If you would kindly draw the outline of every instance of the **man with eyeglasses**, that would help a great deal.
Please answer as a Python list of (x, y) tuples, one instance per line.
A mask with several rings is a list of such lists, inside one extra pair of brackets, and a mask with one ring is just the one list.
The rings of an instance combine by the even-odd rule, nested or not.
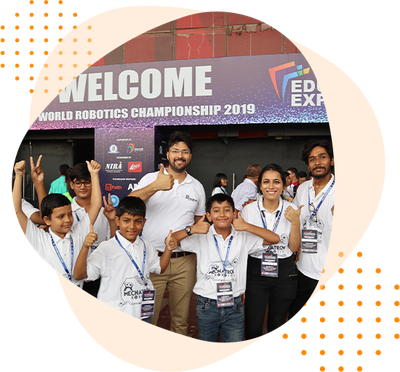
[[(170, 230), (174, 232), (186, 228), (187, 234), (190, 235), (190, 227), (200, 219), (205, 212), (205, 204), (206, 200), (204, 188), (201, 183), (186, 172), (187, 167), (192, 157), (192, 142), (190, 136), (182, 132), (173, 132), (169, 139), (167, 157), (170, 165), (166, 170), (162, 163), (159, 172), (150, 173), (144, 176), (129, 195), (139, 197), (146, 202), (146, 221), (143, 231), (143, 237), (150, 241), (157, 250), (161, 256), (165, 248), (165, 240)], [(165, 289), (167, 286), (169, 294), (169, 308), (171, 319), (171, 325), (170, 330), (179, 334), (186, 335), (187, 331), (190, 302), (195, 281), (196, 263), (196, 255), (189, 252), (182, 252), (180, 247), (172, 252), (169, 265), (162, 275), (150, 274), (150, 278), (156, 291), (156, 298), (154, 314), (152, 318), (152, 324), (156, 326), (157, 323)]]
[(296, 297), (289, 311), (289, 318), (293, 317), (304, 305), (308, 300), (316, 288), (324, 266), (330, 239), (334, 212), (335, 176), (331, 173), (334, 163), (334, 159), (332, 146), (329, 141), (313, 139), (307, 142), (304, 147), (302, 155), (302, 159), (307, 165), (312, 177), (312, 179), (301, 184), (298, 189), (293, 203), (299, 206), (304, 205), (300, 214), (302, 234), (302, 240), (297, 267), (299, 271), (297, 292)]

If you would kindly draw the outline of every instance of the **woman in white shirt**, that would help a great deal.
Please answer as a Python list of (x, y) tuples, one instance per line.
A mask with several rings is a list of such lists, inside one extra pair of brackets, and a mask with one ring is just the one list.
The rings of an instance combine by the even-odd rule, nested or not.
[(262, 335), (265, 316), (268, 306), (267, 332), (271, 332), (286, 322), (288, 310), (296, 295), (297, 283), (297, 272), (293, 252), (297, 252), (301, 244), (300, 221), (300, 208), (285, 200), (281, 196), (285, 187), (286, 179), (284, 172), (278, 164), (269, 164), (262, 169), (259, 178), (259, 187), (261, 195), (258, 200), (246, 206), (240, 214), (246, 222), (271, 230), (280, 236), (280, 243), (270, 246), (264, 246), (265, 252), (249, 252), (247, 272), (247, 279), (245, 303), (245, 331), (246, 339), (251, 339)]
[(218, 173), (217, 175), (216, 173), (215, 179), (213, 185), (213, 190), (211, 196), (212, 196), (215, 194), (221, 193), (222, 194), (227, 194), (226, 188), (228, 183), (227, 177), (226, 174), (222, 173)]

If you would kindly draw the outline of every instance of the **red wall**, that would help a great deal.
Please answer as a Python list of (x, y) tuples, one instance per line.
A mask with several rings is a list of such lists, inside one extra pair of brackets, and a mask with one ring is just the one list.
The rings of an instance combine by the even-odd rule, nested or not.
[(189, 59), (269, 54), (294, 53), (300, 53), (293, 43), (279, 32), (268, 25), (257, 20), (239, 14), (220, 12), (208, 12), (189, 16), (167, 23), (145, 33), (127, 42), (97, 61), (94, 65), (105, 65), (126, 63)]

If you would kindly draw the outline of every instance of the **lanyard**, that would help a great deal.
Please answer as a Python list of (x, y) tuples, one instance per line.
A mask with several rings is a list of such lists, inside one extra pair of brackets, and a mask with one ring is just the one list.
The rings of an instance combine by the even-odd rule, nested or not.
[(80, 220), (76, 211), (75, 210), (75, 215), (77, 219), (78, 222), (80, 222)]
[[(283, 206), (283, 202), (282, 201), (282, 206), (277, 219), (276, 220), (272, 231), (275, 233), (280, 221), (283, 210), (284, 204)], [(258, 202), (257, 201), (258, 210), (259, 208), (260, 215), (263, 225), (264, 228), (267, 229), (267, 227), (263, 217), (264, 217), (263, 213), (262, 213)], [(262, 200), (261, 198), (260, 201)]]
[(52, 244), (57, 255), (60, 261), (63, 266), (65, 271), (67, 274), (70, 281), (72, 281), (73, 264), (74, 256), (74, 249), (72, 236), (70, 236), (71, 248), (71, 272), (69, 272), (63, 259), (56, 244), (55, 243), (51, 234), (50, 235), (52, 243)]
[(334, 178), (330, 186), (327, 191), (324, 195), (322, 199), (314, 211), (311, 211), (310, 206), (311, 205), (310, 198), (309, 189), (308, 192), (308, 207), (310, 215), (310, 217), (309, 221), (311, 222), (313, 218), (316, 214), (323, 202), (333, 187), (335, 183), (335, 179)]
[(225, 261), (223, 262), (221, 257), (219, 249), (217, 240), (215, 236), (214, 237), (215, 244), (220, 258), (220, 259), (223, 264), (224, 278), (226, 275), (226, 273), (225, 272), (228, 260), (229, 253), (231, 245), (233, 238), (233, 236), (231, 236), (228, 244), (227, 251), (225, 259)]
[(143, 257), (142, 272), (139, 268), (135, 261), (131, 255), (123, 246), (119, 240), (117, 235), (115, 235), (115, 238), (118, 243), (128, 256), (131, 261), (135, 267), (139, 274), (146, 287), (147, 285), (147, 283), (143, 274), (145, 271), (146, 250), (146, 246), (144, 242), (141, 238), (139, 239), (143, 242), (144, 248), (144, 253)]

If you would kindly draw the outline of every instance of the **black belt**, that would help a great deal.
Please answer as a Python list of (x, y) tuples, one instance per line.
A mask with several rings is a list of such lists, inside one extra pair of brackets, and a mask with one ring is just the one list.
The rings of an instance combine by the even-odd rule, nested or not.
[[(171, 258), (177, 258), (190, 255), (191, 254), (193, 253), (191, 252), (171, 252)], [(158, 251), (158, 256), (161, 257), (164, 252)]]

